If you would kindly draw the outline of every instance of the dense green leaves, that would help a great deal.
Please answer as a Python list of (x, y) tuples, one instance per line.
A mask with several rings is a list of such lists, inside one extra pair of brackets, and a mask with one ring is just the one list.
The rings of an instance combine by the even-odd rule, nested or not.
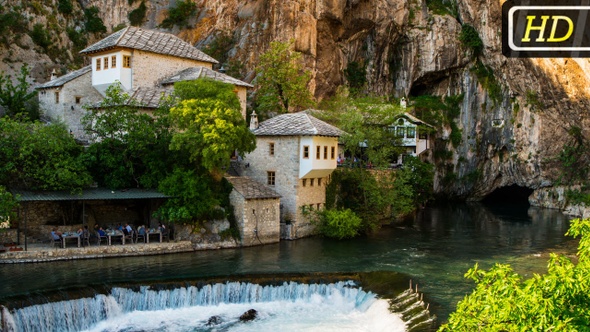
[(483, 50), (483, 43), (476, 29), (472, 26), (468, 24), (463, 24), (461, 32), (459, 39), (464, 46), (467, 47), (473, 51), (473, 56), (479, 56)]
[(337, 210), (333, 209), (323, 210), (318, 212), (318, 217), (316, 221), (318, 232), (327, 237), (339, 239), (343, 239), (352, 238), (358, 235), (362, 225), (362, 220), (350, 209)]
[(535, 274), (531, 279), (525, 280), (513, 271), (509, 265), (497, 264), (488, 271), (479, 269), (477, 265), (466, 273), (465, 277), (474, 280), (476, 284), (475, 290), (458, 304), (457, 309), (450, 317), (449, 322), (441, 327), (439, 331), (588, 331), (590, 324), (590, 256), (590, 220), (576, 220), (571, 221), (570, 229), (567, 234), (576, 237), (581, 236), (578, 251), (578, 264), (565, 257), (551, 254), (547, 273), (543, 275)]
[(196, 3), (191, 0), (180, 0), (176, 2), (176, 6), (169, 8), (168, 13), (168, 17), (165, 18), (160, 25), (160, 27), (169, 29), (175, 26), (175, 25), (181, 28), (187, 27), (189, 20), (192, 16), (196, 16), (197, 10), (198, 9)]
[(27, 65), (23, 65), (20, 70), (20, 74), (16, 79), (17, 83), (14, 84), (10, 75), (5, 75), (3, 71), (0, 74), (0, 105), (4, 108), (7, 115), (11, 117), (20, 116), (27, 117), (32, 120), (36, 120), (39, 114), (34, 102), (37, 95), (36, 91), (29, 91), (29, 85), (26, 80), (26, 79), (30, 72)]
[(310, 107), (314, 105), (313, 97), (307, 87), (311, 77), (309, 72), (304, 70), (301, 60), (301, 53), (292, 50), (294, 43), (275, 42), (271, 42), (270, 47), (267, 51), (260, 56), (255, 83), (258, 88), (255, 99), (257, 106), (257, 110), (263, 119), (269, 113), (277, 114), (301, 110)]
[(74, 140), (63, 125), (56, 124), (46, 125), (40, 123), (18, 122), (3, 117), (0, 121), (0, 170), (0, 182), (8, 185), (33, 189), (49, 190), (76, 189), (83, 188), (91, 183), (90, 176), (79, 159), (82, 149)]
[[(15, 217), (15, 210), (18, 204), (13, 195), (9, 192), (8, 192), (4, 186), (0, 185), (0, 223), (7, 222), (6, 221), (10, 222), (10, 219)], [(0, 227), (0, 232), (3, 227)], [(4, 226), (8, 226), (6, 223)]]
[(85, 30), (90, 33), (106, 33), (107, 29), (102, 20), (98, 15), (99, 11), (98, 7), (93, 6), (88, 8), (84, 9), (85, 25)]

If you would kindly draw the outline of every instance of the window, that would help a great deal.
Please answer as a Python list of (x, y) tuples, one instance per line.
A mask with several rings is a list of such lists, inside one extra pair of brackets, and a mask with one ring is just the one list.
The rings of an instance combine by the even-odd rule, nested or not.
[(302, 179), (302, 186), (305, 187), (306, 187), (306, 183), (307, 183), (306, 179)]
[(131, 58), (132, 57), (125, 55), (123, 57), (123, 67), (126, 68), (131, 68)]
[(270, 156), (274, 156), (275, 152), (275, 144), (271, 142), (270, 144), (269, 142), (269, 154)]
[(324, 146), (324, 158), (325, 160), (328, 159), (328, 147), (326, 146)]
[(409, 138), (415, 138), (415, 128), (413, 127), (408, 127), (406, 133), (406, 137)]
[(75, 98), (75, 102), (76, 104), (80, 104), (81, 102), (81, 98), (83, 97), (77, 96)]
[(303, 149), (303, 158), (307, 158), (305, 159), (309, 158), (309, 146), (304, 146)]
[(96, 61), (96, 71), (100, 71), (101, 69), (101, 60), (99, 57)]
[(104, 57), (103, 61), (104, 63), (104, 69), (108, 69), (108, 63), (109, 59), (108, 57)]
[(335, 158), (335, 148), (333, 145), (331, 148), (331, 159), (334, 160)]
[(318, 146), (316, 148), (316, 159), (320, 160), (318, 159), (320, 159), (321, 148), (322, 147)]
[(59, 95), (59, 91), (56, 91), (55, 94), (55, 103), (58, 104), (59, 102), (60, 97)]
[(111, 68), (116, 68), (117, 64), (117, 58), (116, 56), (112, 56), (111, 59)]
[(397, 127), (396, 130), (396, 136), (402, 138), (405, 136), (405, 127)]
[(314, 179), (312, 179), (314, 178), (310, 179), (310, 186), (313, 187), (314, 185)]
[(268, 171), (267, 174), (267, 184), (270, 185), (275, 185), (275, 172), (273, 171)]
[(317, 204), (316, 207), (317, 205), (317, 210), (320, 210), (321, 203), (317, 203)]
[(318, 181), (316, 182), (318, 182), (318, 186), (321, 186), (321, 180), (323, 179), (319, 178), (318, 177)]

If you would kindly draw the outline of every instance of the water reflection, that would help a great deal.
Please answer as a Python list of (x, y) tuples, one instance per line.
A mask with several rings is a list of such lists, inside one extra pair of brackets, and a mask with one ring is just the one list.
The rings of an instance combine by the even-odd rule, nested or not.
[[(342, 272), (386, 270), (409, 274), (418, 282), (439, 315), (445, 317), (459, 299), (471, 289), (472, 284), (464, 279), (462, 274), (477, 261), (485, 267), (496, 261), (518, 263), (515, 257), (528, 257), (532, 254), (557, 246), (565, 241), (564, 234), (568, 226), (567, 218), (558, 211), (505, 205), (485, 206), (478, 204), (456, 204), (426, 209), (397, 227), (384, 227), (379, 233), (358, 239), (342, 241), (318, 238), (310, 238), (257, 247), (156, 256), (12, 265), (5, 265), (0, 268), (0, 297), (96, 284), (111, 284), (132, 281), (143, 281), (196, 278), (265, 273), (312, 272)], [(539, 271), (545, 267), (546, 261), (539, 261)]]

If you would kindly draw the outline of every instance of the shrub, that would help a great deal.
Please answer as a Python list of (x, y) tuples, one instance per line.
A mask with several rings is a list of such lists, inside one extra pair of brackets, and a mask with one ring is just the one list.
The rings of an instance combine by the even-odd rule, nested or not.
[(323, 235), (327, 237), (341, 239), (353, 238), (358, 235), (361, 228), (362, 222), (361, 218), (356, 215), (351, 209), (344, 209), (342, 210), (325, 210), (318, 212), (318, 231)]
[(47, 51), (48, 48), (51, 44), (51, 37), (42, 24), (39, 23), (34, 25), (33, 29), (30, 34), (31, 39), (32, 38), (33, 42)]
[(365, 66), (355, 61), (348, 63), (347, 67), (344, 71), (349, 86), (352, 92), (357, 92), (365, 86), (366, 80), (366, 73)]
[(73, 5), (71, 1), (72, 0), (58, 0), (58, 11), (65, 15), (68, 15), (72, 13), (73, 11)]
[(176, 3), (176, 7), (169, 8), (168, 17), (164, 19), (160, 25), (160, 27), (169, 29), (176, 25), (180, 28), (186, 27), (188, 26), (188, 22), (191, 16), (194, 16), (197, 10), (197, 5), (190, 0), (180, 0)]
[(88, 8), (84, 10), (85, 22), (85, 30), (90, 33), (106, 33), (107, 29), (102, 20), (98, 15), (99, 11), (98, 7), (93, 6)]
[(144, 22), (147, 9), (147, 6), (145, 5), (145, 1), (142, 1), (138, 8), (137, 8), (133, 10), (128, 14), (128, 18), (132, 26), (138, 26), (142, 24)]
[(483, 49), (483, 43), (477, 31), (473, 26), (467, 24), (463, 24), (461, 32), (459, 39), (464, 46), (472, 50), (474, 57), (480, 55)]

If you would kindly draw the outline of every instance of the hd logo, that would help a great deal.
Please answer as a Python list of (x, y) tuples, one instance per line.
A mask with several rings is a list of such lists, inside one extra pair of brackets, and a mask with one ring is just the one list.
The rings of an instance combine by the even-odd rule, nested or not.
[(534, 2), (534, 5), (524, 1), (506, 1), (502, 7), (503, 14), (502, 25), (503, 54), (508, 57), (590, 57), (590, 1), (581, 0), (585, 3), (569, 1)]

